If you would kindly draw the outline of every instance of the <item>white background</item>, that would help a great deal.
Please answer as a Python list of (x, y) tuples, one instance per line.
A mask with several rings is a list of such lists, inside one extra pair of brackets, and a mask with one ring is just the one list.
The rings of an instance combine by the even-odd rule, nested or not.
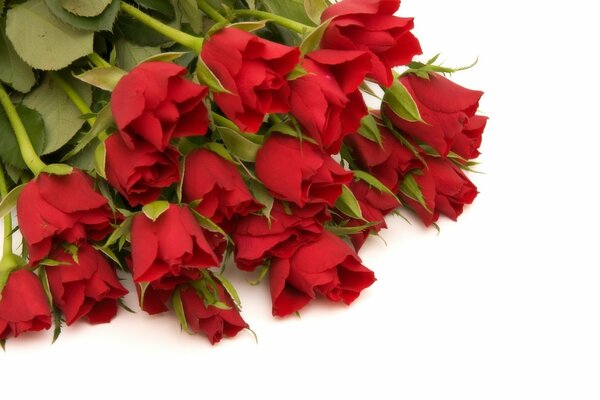
[(249, 287), (241, 276), (234, 278), (242, 297), (245, 318), (260, 337), (257, 345), (249, 332), (211, 347), (204, 338), (180, 333), (175, 317), (121, 313), (112, 324), (94, 327), (83, 324), (66, 329), (58, 342), (50, 346), (50, 334), (29, 335), (7, 342), (7, 352), (0, 354), (0, 390), (4, 399), (10, 396), (106, 399), (131, 397), (140, 398), (277, 398), (300, 399), (351, 398), (388, 399), (600, 399), (600, 266), (598, 254), (598, 152), (600, 145), (598, 81), (597, 15), (586, 0), (558, 1), (405, 0), (400, 15), (416, 17), (416, 32), (428, 57), (440, 51), (449, 66), (466, 65), (479, 55), (480, 62), (474, 69), (454, 75), (455, 80), (468, 87), (486, 90), (480, 109), (491, 117), (485, 136), (481, 168), (487, 174), (472, 176), (482, 193), (457, 224), (441, 220), (441, 234), (392, 218), (382, 240), (372, 239), (361, 254), (366, 265), (375, 270), (379, 280), (350, 308), (319, 303), (305, 308), (301, 318), (271, 319), (268, 287)]

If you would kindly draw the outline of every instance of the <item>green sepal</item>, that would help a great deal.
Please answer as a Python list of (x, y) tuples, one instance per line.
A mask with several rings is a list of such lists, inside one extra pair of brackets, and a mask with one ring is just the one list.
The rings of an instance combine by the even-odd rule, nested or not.
[(325, 32), (331, 21), (331, 18), (322, 23), (306, 36), (301, 43), (299, 47), (302, 55), (304, 55), (319, 48), (320, 42)]
[(394, 79), (394, 82), (390, 88), (385, 90), (385, 94), (383, 100), (398, 117), (410, 122), (424, 122), (421, 117), (418, 107), (410, 94), (406, 88), (398, 79)]
[(73, 75), (78, 79), (88, 84), (107, 91), (112, 91), (116, 86), (122, 77), (128, 73), (120, 68), (113, 66), (110, 67), (99, 67), (88, 70), (78, 75)]
[(159, 200), (147, 204), (142, 207), (142, 211), (144, 215), (154, 222), (165, 212), (169, 209), (170, 205), (168, 201)]
[(261, 141), (265, 138), (258, 135), (254, 135), (241, 133), (229, 128), (217, 126), (216, 130), (220, 135), (222, 139), (229, 151), (243, 161), (255, 162), (258, 151), (262, 146), (256, 142)]
[(412, 199), (416, 201), (429, 213), (433, 213), (427, 205), (421, 190), (417, 182), (415, 181), (414, 173), (406, 176), (400, 186), (400, 190), (403, 194)]
[(73, 167), (67, 164), (59, 163), (54, 163), (56, 164), (51, 164), (47, 165), (43, 168), (41, 172), (54, 175), (68, 175), (72, 173), (73, 171)]
[(5, 197), (1, 199), (0, 204), (0, 218), (4, 218), (16, 205), (21, 192), (25, 187), (25, 183), (12, 189)]
[(342, 188), (342, 193), (335, 203), (335, 207), (340, 211), (346, 215), (352, 218), (357, 219), (364, 220), (361, 209), (358, 201), (350, 189), (344, 184)]

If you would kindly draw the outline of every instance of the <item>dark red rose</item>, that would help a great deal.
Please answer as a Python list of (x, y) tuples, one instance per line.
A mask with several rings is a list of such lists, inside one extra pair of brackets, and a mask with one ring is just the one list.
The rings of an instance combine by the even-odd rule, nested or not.
[(214, 100), (225, 115), (243, 131), (250, 132), (258, 132), (266, 113), (284, 113), (289, 111), (288, 97), (289, 93), (289, 86), (286, 77), (295, 67), (299, 63), (299, 49), (290, 47), (266, 40), (247, 32), (233, 28), (225, 28), (213, 35), (204, 44), (201, 55), (202, 59), (224, 86), (230, 93), (213, 93)]
[(411, 170), (422, 167), (423, 163), (405, 146), (385, 128), (380, 126), (380, 130), (382, 141), (382, 145), (365, 138), (358, 134), (349, 135), (345, 141), (349, 149), (353, 158), (360, 168), (367, 171), (378, 179), (388, 187), (392, 192), (396, 192), (398, 188), (398, 184), (402, 181), (404, 175)]
[(20, 194), (17, 205), (17, 213), (20, 230), (29, 250), (29, 258), (32, 265), (45, 258), (50, 252), (53, 245), (64, 241), (70, 243), (78, 245), (87, 240), (99, 241), (103, 239), (112, 231), (111, 222), (115, 222), (115, 217), (109, 207), (106, 199), (94, 190), (93, 179), (80, 170), (74, 170), (70, 175), (54, 175), (43, 173), (28, 183)]
[[(169, 310), (169, 303), (175, 287), (177, 284), (193, 280), (184, 276), (178, 279), (176, 283), (170, 282), (163, 282), (160, 280), (153, 283), (146, 284), (143, 286), (136, 282), (136, 289), (140, 306), (144, 311), (151, 315), (162, 313)], [(200, 275), (198, 274), (192, 279), (195, 279)]]
[(253, 271), (267, 257), (289, 258), (299, 246), (317, 239), (323, 230), (323, 223), (331, 218), (324, 204), (308, 204), (302, 208), (292, 204), (285, 208), (281, 201), (275, 201), (269, 219), (262, 215), (249, 215), (236, 221), (233, 239), (235, 246), (235, 258), (238, 268), (248, 271)]
[(219, 302), (223, 304), (219, 307), (207, 303), (201, 292), (192, 287), (183, 288), (180, 293), (185, 319), (189, 330), (194, 333), (204, 333), (212, 344), (218, 343), (223, 337), (232, 337), (236, 335), (243, 329), (248, 328), (248, 324), (244, 321), (230, 296), (216, 279), (214, 279), (212, 288), (216, 289)]
[(9, 274), (6, 285), (2, 291), (0, 301), (0, 340), (6, 339), (11, 335), (16, 337), (25, 332), (30, 331), (38, 331), (50, 328), (51, 324), (51, 313), (49, 305), (41, 283), (38, 277), (31, 271), (24, 269), (20, 269)]
[(108, 182), (124, 196), (131, 206), (144, 205), (160, 198), (161, 190), (179, 181), (179, 152), (174, 148), (170, 146), (162, 150), (158, 150), (152, 145), (147, 142), (136, 137), (131, 138), (132, 148), (128, 147), (122, 137), (117, 134), (113, 134), (105, 141), (106, 149), (106, 174)]
[(394, 16), (400, 5), (400, 0), (344, 0), (327, 8), (322, 15), (322, 21), (333, 18), (326, 30), (320, 44), (321, 48), (326, 49), (355, 50), (366, 50), (371, 54), (372, 67), (368, 75), (381, 84), (389, 87), (394, 80), (391, 71), (394, 66), (406, 65), (412, 60), (414, 56), (422, 53), (420, 45), (416, 38), (410, 31), (414, 26), (412, 18), (402, 18)]
[(186, 69), (176, 64), (165, 62), (146, 62), (137, 66), (121, 79), (112, 93), (111, 100), (111, 110), (119, 131), (125, 142), (130, 148), (134, 148), (133, 137), (141, 137), (159, 150), (165, 149), (172, 138), (202, 135), (206, 134), (208, 123), (207, 110), (203, 101), (208, 92), (208, 88), (185, 79)]
[(342, 301), (346, 304), (352, 303), (359, 295), (361, 291), (375, 282), (374, 273), (362, 265), (360, 259), (354, 251), (342, 240), (328, 231), (324, 231), (318, 240), (300, 247), (292, 256), (286, 259), (273, 258), (270, 269), (270, 284), (273, 309), (273, 315), (284, 316), (298, 311), (319, 294), (334, 302)]
[(138, 283), (147, 282), (162, 290), (173, 288), (182, 282), (197, 279), (203, 269), (219, 265), (219, 258), (210, 245), (203, 231), (189, 209), (185, 207), (171, 204), (168, 209), (153, 221), (143, 214), (137, 214), (133, 219), (131, 234), (131, 264), (134, 281)]
[(53, 301), (57, 308), (61, 310), (68, 326), (85, 317), (92, 324), (108, 323), (115, 317), (118, 309), (117, 300), (127, 294), (127, 290), (121, 285), (116, 275), (115, 271), (101, 253), (88, 244), (79, 247), (76, 261), (60, 247), (51, 253), (50, 258), (60, 262), (62, 265), (46, 267), (46, 272)]
[(423, 195), (426, 204), (429, 211), (415, 200), (403, 195), (402, 197), (424, 222), (428, 226), (435, 222), (439, 217), (440, 214), (444, 214), (455, 221), (462, 212), (465, 204), (471, 204), (474, 200), (478, 193), (476, 187), (466, 176), (459, 167), (449, 160), (433, 157), (426, 157), (427, 168), (423, 170), (421, 175), (415, 173), (414, 177)]
[(308, 54), (301, 64), (308, 74), (290, 82), (291, 92), (290, 101), (291, 113), (303, 127), (306, 134), (313, 138), (330, 154), (338, 153), (344, 136), (357, 130), (360, 126), (360, 121), (369, 112), (358, 87), (371, 67), (369, 53), (357, 51), (317, 50)]
[(470, 90), (456, 84), (439, 74), (430, 74), (428, 81), (413, 74), (409, 74), (400, 78), (401, 83), (405, 86), (417, 104), (422, 118), (426, 122), (409, 122), (399, 117), (391, 111), (387, 105), (383, 108), (386, 115), (402, 133), (433, 148), (438, 154), (445, 158), (451, 150), (467, 160), (478, 156), (478, 148), (481, 143), (481, 136), (486, 125), (487, 118), (475, 115), (483, 92)]
[(189, 203), (194, 201), (201, 200), (195, 209), (201, 214), (211, 219), (217, 223), (231, 219), (236, 215), (245, 215), (261, 209), (262, 205), (256, 202), (248, 189), (237, 168), (234, 164), (224, 159), (210, 150), (198, 149), (187, 155), (185, 162), (185, 171), (183, 181), (183, 200)]
[[(387, 228), (384, 217), (400, 206), (399, 201), (389, 194), (378, 190), (363, 181), (354, 181), (349, 187), (358, 201), (364, 219), (368, 222), (378, 223), (360, 232), (350, 236), (351, 240), (356, 250), (359, 250), (372, 232), (378, 232), (382, 229)], [(360, 226), (365, 224), (365, 221), (357, 220), (351, 220), (346, 226)]]
[(352, 179), (352, 173), (344, 169), (317, 146), (307, 142), (301, 142), (294, 137), (275, 134), (268, 138), (263, 146), (258, 152), (256, 162), (256, 173), (259, 178), (276, 198), (294, 203), (301, 207), (310, 203), (324, 203), (332, 206), (340, 195), (342, 191), (342, 185), (350, 183)]

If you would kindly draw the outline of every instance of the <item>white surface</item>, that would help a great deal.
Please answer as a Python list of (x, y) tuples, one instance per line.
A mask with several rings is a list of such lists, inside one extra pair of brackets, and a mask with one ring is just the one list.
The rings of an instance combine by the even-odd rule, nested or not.
[(175, 317), (121, 313), (112, 324), (94, 327), (83, 324), (65, 330), (57, 344), (49, 345), (50, 334), (30, 335), (7, 342), (7, 353), (0, 353), (0, 387), (3, 399), (18, 393), (30, 397), (110, 399), (115, 398), (217, 398), (266, 398), (311, 399), (346, 398), (393, 399), (600, 399), (600, 279), (598, 245), (598, 168), (595, 158), (599, 149), (597, 47), (590, 39), (599, 37), (596, 15), (585, 0), (557, 1), (404, 0), (402, 16), (416, 16), (417, 32), (427, 56), (442, 50), (449, 65), (465, 65), (480, 56), (478, 67), (453, 76), (460, 84), (487, 91), (480, 108), (491, 117), (483, 147), (483, 175), (472, 176), (482, 193), (457, 224), (441, 220), (441, 235), (393, 218), (383, 235), (388, 245), (374, 238), (361, 253), (365, 263), (376, 271), (379, 280), (351, 308), (314, 304), (303, 311), (301, 319), (272, 320), (267, 287), (250, 287), (238, 279), (246, 318), (260, 338), (257, 345), (249, 332), (211, 347), (205, 339), (180, 333)]

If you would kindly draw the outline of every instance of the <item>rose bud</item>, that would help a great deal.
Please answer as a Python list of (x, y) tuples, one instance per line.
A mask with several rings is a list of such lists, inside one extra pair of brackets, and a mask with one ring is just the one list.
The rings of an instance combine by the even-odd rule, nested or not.
[(116, 275), (115, 271), (101, 253), (87, 243), (78, 248), (76, 259), (59, 247), (51, 253), (50, 258), (61, 263), (61, 265), (45, 267), (45, 269), (53, 301), (56, 306), (64, 315), (67, 325), (70, 325), (83, 318), (87, 319), (91, 324), (109, 323), (115, 316), (118, 309), (117, 300), (127, 294), (127, 290), (121, 285)]
[(38, 277), (31, 270), (22, 269), (11, 272), (4, 288), (1, 293), (0, 302), (0, 340), (5, 340), (11, 335), (16, 337), (25, 332), (32, 331), (38, 331), (50, 328), (51, 324), (51, 313), (49, 305), (41, 283)]
[(342, 193), (342, 186), (349, 183), (352, 179), (352, 173), (344, 169), (317, 146), (306, 141), (302, 142), (295, 138), (278, 134), (274, 134), (268, 138), (263, 146), (258, 152), (256, 160), (256, 174), (274, 196), (279, 199), (292, 202), (301, 207), (311, 203), (323, 203), (333, 207), (336, 200)]
[(372, 285), (375, 281), (374, 273), (362, 265), (359, 257), (343, 240), (326, 230), (317, 241), (301, 246), (290, 258), (273, 258), (270, 269), (270, 283), (272, 302), (272, 311), (274, 316), (284, 316), (298, 311), (319, 294), (334, 302), (352, 303), (359, 295), (362, 290)]
[(197, 279), (202, 269), (217, 266), (220, 260), (211, 247), (203, 231), (190, 210), (186, 207), (170, 204), (168, 209), (161, 214), (155, 221), (140, 213), (133, 218), (131, 233), (131, 267), (134, 281), (138, 283), (145, 282), (156, 284), (162, 283), (161, 289), (166, 289), (165, 285), (173, 289), (177, 284), (190, 280)]
[[(142, 309), (149, 314), (153, 315), (165, 312), (169, 310), (169, 302), (174, 291), (175, 286), (179, 283), (184, 283), (192, 280), (184, 276), (179, 279), (177, 284), (170, 282), (166, 279), (163, 279), (165, 282), (159, 280), (148, 284), (142, 287), (139, 283), (135, 283), (139, 304)], [(156, 288), (158, 287), (163, 287), (166, 289)], [(197, 274), (194, 279), (198, 276)]]
[(64, 241), (73, 244), (78, 245), (87, 240), (97, 241), (105, 238), (112, 230), (111, 223), (120, 216), (115, 216), (108, 205), (108, 200), (95, 191), (92, 178), (76, 168), (70, 175), (56, 175), (43, 173), (28, 183), (20, 194), (17, 204), (17, 213), (20, 230), (29, 251), (29, 260), (32, 265), (43, 259), (50, 253), (52, 246)]
[(367, 76), (387, 87), (391, 86), (393, 79), (391, 71), (393, 67), (409, 64), (414, 56), (422, 53), (419, 42), (410, 31), (414, 26), (412, 18), (402, 18), (394, 16), (400, 5), (400, 0), (344, 0), (325, 9), (321, 17), (323, 22), (333, 17), (320, 42), (321, 49), (358, 50), (367, 50), (371, 56), (372, 68)]
[(403, 180), (404, 175), (408, 172), (416, 168), (422, 168), (423, 164), (421, 160), (414, 155), (412, 151), (405, 146), (385, 128), (380, 126), (379, 129), (382, 140), (382, 145), (374, 142), (358, 134), (351, 135), (346, 138), (345, 143), (349, 149), (354, 160), (362, 170), (367, 171), (378, 179), (394, 193), (397, 191), (399, 182)]
[(266, 258), (272, 256), (287, 258), (291, 256), (297, 248), (318, 238), (323, 230), (323, 223), (331, 218), (324, 204), (308, 204), (302, 208), (292, 204), (284, 207), (282, 202), (276, 200), (270, 214), (270, 219), (262, 215), (249, 215), (237, 220), (233, 234), (236, 264), (238, 268), (248, 271), (252, 271)]
[(401, 196), (423, 221), (428, 226), (435, 222), (442, 213), (455, 221), (462, 212), (465, 204), (471, 204), (474, 200), (478, 193), (476, 187), (456, 165), (450, 160), (433, 157), (426, 157), (427, 167), (419, 174), (413, 175), (415, 180), (419, 187), (424, 198), (427, 209), (414, 199), (402, 194)]
[(220, 304), (214, 305), (210, 304), (200, 291), (193, 287), (188, 287), (184, 288), (180, 291), (181, 301), (188, 330), (192, 333), (204, 333), (212, 344), (218, 343), (223, 337), (231, 337), (235, 336), (243, 329), (248, 328), (248, 324), (243, 320), (230, 295), (226, 292), (219, 281), (214, 278), (211, 283), (211, 289), (216, 290), (216, 301)]
[(200, 200), (195, 209), (204, 216), (210, 218), (213, 222), (220, 223), (225, 220), (230, 220), (237, 215), (243, 216), (261, 209), (262, 205), (256, 202), (251, 194), (237, 168), (234, 164), (224, 159), (210, 150), (198, 149), (187, 155), (185, 161), (185, 169), (182, 192), (184, 201), (189, 203)]
[(288, 99), (289, 95), (289, 87), (286, 77), (295, 67), (299, 60), (299, 49), (266, 40), (252, 34), (236, 28), (225, 28), (212, 35), (204, 44), (201, 55), (202, 59), (229, 93), (213, 93), (214, 100), (225, 115), (243, 131), (250, 132), (258, 132), (266, 113), (285, 113), (289, 111)]
[(487, 118), (475, 115), (483, 92), (470, 90), (456, 84), (439, 74), (430, 74), (428, 79), (423, 79), (411, 73), (400, 78), (400, 82), (406, 87), (417, 105), (423, 122), (409, 122), (397, 116), (386, 104), (383, 108), (385, 114), (402, 133), (414, 139), (430, 146), (442, 157), (447, 156), (449, 152), (453, 151), (467, 160), (478, 156), (478, 149)]
[(164, 150), (172, 138), (203, 135), (207, 132), (208, 121), (207, 110), (203, 101), (208, 92), (208, 88), (193, 82), (185, 78), (187, 71), (184, 67), (169, 62), (145, 62), (135, 67), (119, 81), (111, 96), (111, 110), (120, 134), (128, 147), (133, 149), (135, 145), (133, 138), (138, 137), (143, 138), (158, 150)]
[(365, 52), (353, 51), (318, 50), (308, 54), (301, 65), (308, 73), (290, 82), (291, 92), (290, 101), (291, 113), (303, 127), (307, 135), (314, 139), (330, 154), (338, 153), (344, 136), (356, 131), (360, 126), (360, 121), (368, 112), (365, 102), (358, 88), (371, 66), (369, 55)]
[(113, 134), (105, 141), (106, 151), (106, 174), (108, 182), (124, 196), (131, 206), (144, 205), (158, 199), (162, 189), (170, 186), (179, 181), (179, 152), (174, 148), (170, 146), (158, 151), (154, 146), (143, 140), (136, 137), (131, 138), (132, 148), (127, 146), (121, 135)]

